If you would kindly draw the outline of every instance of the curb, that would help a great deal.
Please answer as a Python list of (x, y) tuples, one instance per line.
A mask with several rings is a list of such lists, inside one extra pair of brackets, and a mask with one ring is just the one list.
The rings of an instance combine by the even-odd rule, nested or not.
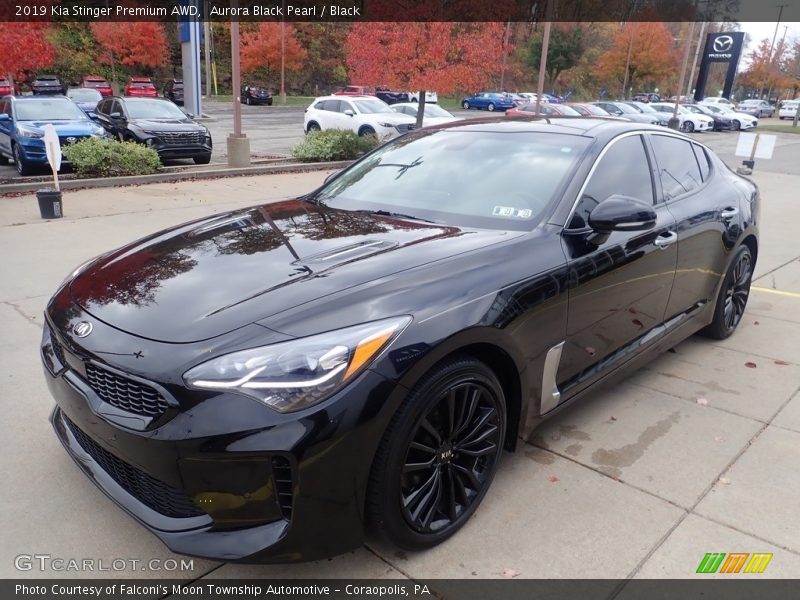
[[(190, 170), (174, 172), (165, 172), (148, 175), (61, 180), (60, 185), (61, 190), (67, 190), (110, 187), (181, 181), (188, 180), (213, 179), (227, 177), (293, 173), (311, 172), (321, 170), (340, 169), (350, 165), (353, 161), (333, 161), (313, 163), (293, 163), (274, 165), (266, 165), (236, 168), (207, 169), (195, 171)], [(48, 182), (32, 182), (5, 184), (0, 185), (0, 195), (33, 192), (48, 187)]]

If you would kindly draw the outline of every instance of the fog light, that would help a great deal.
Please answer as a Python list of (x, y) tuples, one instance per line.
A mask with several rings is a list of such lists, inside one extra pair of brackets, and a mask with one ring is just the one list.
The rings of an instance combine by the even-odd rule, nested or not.
[(154, 138), (148, 138), (145, 143), (149, 148), (149, 146), (153, 146), (155, 142)]

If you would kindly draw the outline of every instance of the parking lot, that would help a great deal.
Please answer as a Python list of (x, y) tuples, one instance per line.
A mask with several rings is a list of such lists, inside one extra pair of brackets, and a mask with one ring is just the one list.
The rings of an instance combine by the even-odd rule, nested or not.
[[(488, 496), (466, 528), (448, 542), (428, 552), (406, 553), (373, 539), (356, 552), (318, 563), (275, 566), (242, 566), (195, 559), (189, 569), (170, 571), (130, 566), (101, 576), (203, 578), (288, 577), (407, 578), (692, 578), (705, 552), (773, 553), (773, 557), (762, 577), (796, 577), (800, 570), (800, 471), (800, 252), (796, 232), (800, 211), (795, 191), (800, 185), (792, 139), (780, 139), (775, 160), (759, 162), (754, 177), (763, 195), (761, 242), (754, 286), (745, 318), (734, 336), (723, 343), (692, 337), (616, 387), (592, 394), (585, 402), (551, 420), (513, 454), (506, 454)], [(14, 557), (41, 554), (64, 558), (163, 560), (176, 557), (95, 488), (66, 455), (46, 422), (53, 405), (45, 385), (38, 354), (43, 310), (48, 297), (71, 268), (93, 255), (158, 229), (215, 212), (298, 194), (318, 184), (328, 173), (316, 172), (65, 192), (63, 220), (41, 221), (33, 195), (1, 197), (0, 226), (0, 311), (4, 324), (0, 345), (0, 393), (4, 399), (2, 471), (5, 475), (0, 546), (0, 577), (90, 577), (96, 573), (17, 568)], [(299, 137), (302, 108), (242, 107), (254, 153), (284, 153)], [(699, 136), (733, 165), (734, 134), (706, 134)], [(218, 149), (223, 148), (229, 120), (224, 108), (207, 107)]]
[[(303, 122), (304, 106), (255, 106), (242, 105), (242, 129), (250, 140), (251, 154), (254, 159), (290, 155), (291, 149), (303, 139)], [(233, 110), (231, 102), (205, 101), (203, 105), (204, 118), (202, 122), (210, 129), (214, 143), (212, 163), (227, 163), (227, 137), (233, 130)], [(759, 169), (785, 173), (800, 173), (800, 169), (795, 162), (796, 150), (800, 145), (800, 136), (784, 135), (779, 138), (774, 160), (759, 163)], [(731, 164), (739, 164), (741, 160), (734, 156), (738, 134), (733, 132), (692, 133), (694, 138), (710, 147)], [(449, 112), (460, 118), (473, 118), (488, 117), (493, 115), (485, 111), (456, 109)], [(18, 178), (13, 165), (0, 166), (0, 180), (13, 180), (24, 181), (26, 178)], [(169, 165), (193, 165), (192, 160), (170, 161)], [(765, 124), (790, 124), (773, 118), (761, 120)]]

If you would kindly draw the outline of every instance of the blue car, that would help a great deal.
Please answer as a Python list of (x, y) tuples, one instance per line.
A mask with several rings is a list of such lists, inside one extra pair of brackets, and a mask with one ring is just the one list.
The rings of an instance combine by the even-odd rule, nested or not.
[(102, 100), (103, 96), (95, 89), (87, 88), (71, 88), (67, 90), (67, 97), (71, 100), (84, 112), (91, 118), (94, 119), (96, 115), (95, 112), (98, 102)]
[(25, 97), (5, 96), (0, 102), (0, 164), (8, 164), (9, 159), (13, 160), (20, 175), (28, 175), (38, 168), (47, 165), (47, 160), (43, 138), (45, 125), (51, 123), (55, 128), (62, 146), (73, 143), (90, 136), (102, 138), (107, 136), (105, 130), (90, 119), (75, 103), (63, 96), (37, 96)]
[(463, 99), (461, 105), (466, 110), (472, 109), (487, 110), (491, 112), (498, 110), (504, 111), (516, 107), (518, 104), (511, 95), (498, 92), (482, 92)]

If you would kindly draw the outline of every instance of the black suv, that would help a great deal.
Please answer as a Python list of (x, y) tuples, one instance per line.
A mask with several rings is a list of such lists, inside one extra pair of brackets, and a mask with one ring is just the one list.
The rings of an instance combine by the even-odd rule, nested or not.
[(184, 102), (184, 85), (182, 80), (178, 79), (171, 79), (166, 85), (163, 92), (163, 96), (178, 105), (183, 106)]
[(57, 95), (59, 94), (64, 95), (66, 92), (66, 87), (56, 75), (38, 75), (31, 84), (32, 91), (34, 95)]
[(157, 98), (110, 97), (99, 102), (96, 109), (97, 122), (120, 141), (134, 141), (154, 149), (162, 160), (192, 158), (196, 164), (206, 164), (210, 162), (212, 147), (211, 135), (206, 127), (196, 122), (169, 100)]
[(272, 93), (269, 89), (259, 86), (252, 86), (248, 84), (244, 84), (241, 88), (240, 102), (250, 105), (255, 104), (265, 104), (269, 106), (273, 105), (273, 98)]
[(660, 102), (661, 98), (659, 94), (652, 92), (648, 93), (646, 92), (640, 92), (633, 97), (633, 101), (648, 103), (653, 102)]

